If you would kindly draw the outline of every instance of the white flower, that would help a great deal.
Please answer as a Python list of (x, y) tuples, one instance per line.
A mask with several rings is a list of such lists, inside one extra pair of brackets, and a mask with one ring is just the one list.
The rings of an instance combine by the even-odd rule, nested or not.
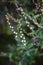
[(12, 33), (17, 34), (15, 31)]
[(21, 39), (23, 36), (20, 36)]
[(26, 19), (27, 19), (26, 15), (25, 18)]
[(26, 40), (23, 41), (26, 42)]
[(24, 43), (24, 47), (26, 44), (27, 43)]
[(13, 26), (10, 28), (15, 28)]
[(29, 25), (26, 26), (29, 27)]
[(25, 39), (25, 37), (22, 38)]
[(32, 29), (32, 27), (29, 28)]
[(23, 42), (24, 42), (24, 40), (20, 41)]
[(10, 27), (11, 28), (12, 28), (11, 24)]
[(21, 34), (22, 36), (24, 35), (22, 34)]
[(19, 32), (22, 33), (22, 31)]
[(16, 34), (15, 38), (19, 37), (17, 36)]

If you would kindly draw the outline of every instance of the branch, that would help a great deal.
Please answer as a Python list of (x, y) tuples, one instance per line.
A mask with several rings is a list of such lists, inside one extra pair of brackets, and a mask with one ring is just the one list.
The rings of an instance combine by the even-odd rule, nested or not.
[(43, 12), (42, 14), (38, 14), (33, 17), (36, 18), (42, 15), (43, 15)]
[(35, 34), (31, 34), (27, 33), (24, 29), (23, 32), (26, 36), (31, 38), (34, 37)]
[(38, 24), (37, 21), (36, 21), (29, 15), (27, 15), (30, 20), (32, 20), (33, 23), (39, 28), (43, 28), (43, 27)]
[(10, 19), (10, 17), (13, 21), (14, 19), (14, 22), (17, 22), (15, 18), (8, 13), (7, 14), (6, 16), (5, 14), (6, 18)]

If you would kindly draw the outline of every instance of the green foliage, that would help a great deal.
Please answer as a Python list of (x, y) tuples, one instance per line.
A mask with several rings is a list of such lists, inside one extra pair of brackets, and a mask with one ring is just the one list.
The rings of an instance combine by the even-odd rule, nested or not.
[[(6, 5), (2, 6), (1, 4), (1, 7), (5, 8), (1, 10), (0, 11), (1, 14), (0, 19), (0, 56), (7, 56), (12, 63), (14, 63), (14, 65), (40, 65), (38, 63), (42, 62), (40, 61), (43, 60), (41, 57), (43, 57), (43, 50), (42, 52), (43, 48), (43, 14), (42, 1), (40, 3), (40, 0), (36, 0), (38, 1), (36, 2), (32, 0), (32, 2), (29, 1), (31, 0), (13, 0), (4, 2), (6, 1), (4, 0), (5, 1), (1, 3)], [(41, 58), (37, 60), (41, 60), (36, 62), (36, 58), (40, 58), (39, 57)], [(3, 19), (2, 14), (4, 17), (4, 19)], [(3, 20), (2, 22), (2, 18)]]

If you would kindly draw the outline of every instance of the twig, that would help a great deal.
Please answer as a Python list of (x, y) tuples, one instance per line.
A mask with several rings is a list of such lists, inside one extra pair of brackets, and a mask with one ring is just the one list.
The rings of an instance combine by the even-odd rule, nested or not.
[(43, 15), (43, 12), (42, 14), (38, 14), (33, 17), (36, 18), (42, 15)]
[(6, 18), (10, 19), (10, 17), (13, 21), (14, 19), (14, 22), (17, 22), (15, 18), (8, 13), (7, 14), (6, 16), (5, 14)]
[(23, 30), (23, 32), (26, 36), (31, 38), (34, 37), (35, 34), (31, 35), (33, 34), (30, 34)]
[(33, 23), (39, 28), (43, 28), (43, 27), (38, 24), (37, 21), (36, 21), (29, 15), (27, 15), (30, 20), (32, 20)]

